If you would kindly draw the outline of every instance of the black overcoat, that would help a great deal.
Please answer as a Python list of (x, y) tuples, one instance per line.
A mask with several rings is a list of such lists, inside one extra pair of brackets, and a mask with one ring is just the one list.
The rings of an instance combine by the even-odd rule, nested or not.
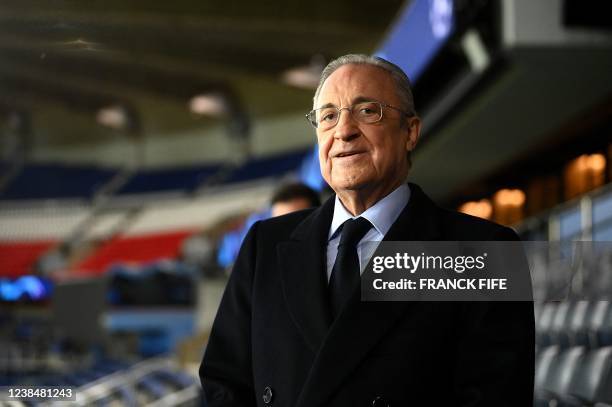
[[(534, 326), (533, 303), (526, 302), (361, 302), (358, 289), (334, 322), (330, 321), (326, 273), (326, 247), (334, 206), (333, 196), (318, 209), (302, 211), (256, 223), (249, 232), (240, 251), (218, 311), (200, 370), (200, 375), (208, 406), (279, 406), (286, 407), (351, 406), (386, 406), (399, 407), (446, 406), (527, 407), (532, 405), (534, 364)], [(513, 230), (480, 219), (439, 208), (415, 184), (410, 184), (411, 194), (410, 201), (384, 239), (391, 241), (418, 240), (477, 241), (517, 240)]]

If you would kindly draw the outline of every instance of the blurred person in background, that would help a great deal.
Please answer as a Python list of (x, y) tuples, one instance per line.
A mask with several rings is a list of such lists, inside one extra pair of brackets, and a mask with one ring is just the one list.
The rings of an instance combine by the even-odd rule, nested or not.
[(410, 83), (403, 70), (384, 59), (362, 55), (347, 55), (331, 62), (324, 70), (314, 98), (314, 109), (307, 116), (317, 133), (321, 173), (336, 194), (316, 209), (302, 211), (254, 223), (243, 243), (215, 320), (199, 374), (209, 406), (285, 406), (304, 407), (327, 406), (417, 406), (528, 407), (533, 401), (534, 347), (534, 318), (532, 302), (360, 302), (359, 274), (368, 260), (363, 244), (367, 241), (518, 241), (515, 231), (493, 223), (440, 208), (415, 184), (406, 182), (410, 167), (410, 155), (419, 140), (421, 122), (415, 112)]
[(320, 199), (318, 193), (314, 190), (306, 185), (301, 183), (289, 183), (282, 186), (275, 191), (271, 200), (271, 216), (274, 217), (284, 215), (296, 211), (320, 206)]

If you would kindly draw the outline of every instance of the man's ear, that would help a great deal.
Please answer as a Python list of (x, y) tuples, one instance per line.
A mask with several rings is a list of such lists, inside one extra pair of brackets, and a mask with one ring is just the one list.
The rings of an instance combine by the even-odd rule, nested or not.
[(420, 137), (421, 125), (422, 124), (420, 118), (416, 116), (407, 119), (407, 126), (406, 130), (408, 134), (406, 145), (406, 151), (412, 151), (416, 146)]

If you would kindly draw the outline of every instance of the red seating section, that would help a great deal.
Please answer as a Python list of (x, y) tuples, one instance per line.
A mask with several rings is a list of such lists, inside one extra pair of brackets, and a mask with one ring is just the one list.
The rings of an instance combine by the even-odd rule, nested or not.
[(73, 269), (81, 273), (93, 273), (98, 274), (104, 272), (110, 266), (115, 263), (134, 263), (139, 264), (167, 258), (174, 258), (178, 256), (181, 243), (187, 237), (191, 235), (195, 231), (182, 231), (169, 232), (127, 237), (117, 237), (105, 243), (86, 258), (74, 266)]
[(0, 277), (15, 277), (30, 273), (33, 266), (41, 255), (53, 247), (57, 241), (44, 241), (12, 242), (4, 241), (0, 242)]

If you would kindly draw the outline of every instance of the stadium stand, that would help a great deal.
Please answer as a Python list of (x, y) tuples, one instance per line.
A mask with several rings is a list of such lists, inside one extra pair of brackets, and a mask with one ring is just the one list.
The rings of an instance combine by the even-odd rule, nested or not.
[(569, 392), (569, 396), (566, 396), (567, 404), (576, 406), (587, 405), (596, 405), (603, 407), (604, 403), (608, 403), (612, 402), (612, 347), (607, 347), (594, 350), (587, 354), (580, 366), (575, 379)]
[(162, 233), (138, 236), (117, 237), (105, 243), (82, 261), (72, 267), (80, 273), (90, 273), (97, 274), (105, 271), (114, 264), (118, 263), (137, 264), (146, 263), (163, 259), (172, 259), (178, 256), (181, 243), (188, 236), (193, 233), (190, 231), (178, 231), (174, 232)]
[(91, 199), (96, 191), (110, 180), (116, 174), (117, 170), (91, 166), (80, 166), (57, 164), (36, 164), (32, 163), (24, 166), (18, 174), (14, 176), (0, 193), (0, 200), (24, 200), (47, 199)]
[(312, 152), (310, 148), (307, 150), (303, 150), (286, 154), (268, 157), (249, 160), (243, 165), (234, 170), (223, 182), (229, 184), (235, 183), (244, 182), (270, 177), (277, 177), (292, 171), (298, 170), (306, 157)]
[(572, 347), (562, 352), (558, 346), (551, 346), (539, 351), (536, 359), (535, 394), (534, 406), (538, 407), (563, 406), (567, 407), (574, 406), (592, 406), (603, 407), (611, 405), (612, 401), (612, 347), (597, 348), (590, 350), (584, 347)]
[(609, 301), (578, 301), (572, 302), (547, 303), (542, 307), (537, 319), (537, 338), (536, 377), (535, 381), (536, 395), (535, 406), (591, 406), (595, 405), (604, 406), (612, 402), (612, 308)]
[(45, 241), (25, 242), (0, 242), (0, 276), (7, 277), (16, 277), (26, 274), (32, 270), (40, 257), (50, 249), (56, 245), (56, 241), (43, 240)]
[(220, 169), (220, 165), (208, 165), (185, 168), (155, 169), (142, 170), (135, 173), (116, 193), (118, 195), (124, 195), (139, 194), (143, 193), (175, 191), (189, 192), (194, 190), (205, 182), (209, 177), (213, 175)]
[(43, 255), (66, 239), (89, 215), (90, 211), (85, 205), (66, 205), (64, 206), (16, 208), (7, 209), (0, 212), (0, 276), (9, 276), (13, 277), (33, 272), (38, 261)]
[[(92, 166), (37, 163), (29, 163), (0, 191), (0, 200), (11, 201), (49, 199), (90, 199), (117, 174), (120, 170)], [(178, 191), (183, 192), (191, 192), (206, 183), (209, 178), (219, 172), (221, 165), (202, 165), (193, 167), (154, 169), (143, 169), (134, 173), (114, 194), (120, 196), (140, 194)], [(251, 159), (233, 169), (218, 181), (222, 184), (229, 184), (252, 181), (261, 178), (282, 176), (288, 172), (298, 170), (311, 149), (291, 153)]]

